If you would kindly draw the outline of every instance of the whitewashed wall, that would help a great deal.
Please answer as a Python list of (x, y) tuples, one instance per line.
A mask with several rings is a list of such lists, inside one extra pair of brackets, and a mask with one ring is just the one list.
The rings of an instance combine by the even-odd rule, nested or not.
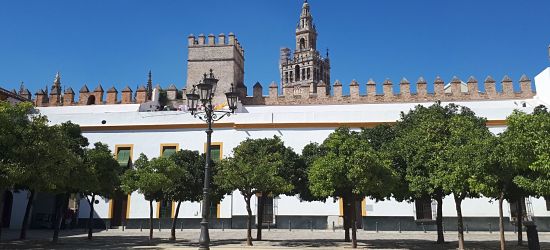
[[(246, 138), (262, 138), (278, 136), (289, 146), (299, 153), (305, 145), (311, 142), (322, 142), (335, 128), (316, 127), (314, 123), (341, 122), (392, 122), (399, 119), (400, 112), (414, 109), (415, 103), (397, 103), (392, 104), (327, 105), (295, 106), (244, 106), (241, 113), (225, 118), (221, 122), (232, 122), (236, 124), (273, 124), (275, 128), (241, 129), (215, 129), (212, 138), (212, 142), (222, 142), (223, 157), (231, 156), (231, 150)], [(47, 116), (52, 124), (59, 123), (70, 120), (84, 127), (91, 126), (118, 126), (184, 124), (201, 124), (201, 121), (184, 112), (137, 112), (138, 105), (98, 105), (94, 106), (54, 107), (38, 108)], [(203, 129), (157, 129), (153, 130), (130, 130), (91, 132), (84, 133), (91, 143), (100, 142), (108, 144), (113, 152), (117, 144), (133, 144), (133, 160), (137, 159), (142, 152), (150, 158), (160, 156), (160, 144), (177, 143), (181, 149), (197, 150), (203, 153), (206, 136)], [(493, 120), (504, 120), (515, 108), (529, 112), (544, 100), (550, 100), (550, 68), (535, 79), (539, 93), (535, 99), (486, 101), (456, 102), (457, 104), (470, 107), (478, 115)], [(335, 216), (339, 215), (339, 204), (330, 199), (326, 202), (301, 202), (295, 197), (280, 196), (276, 201), (278, 215), (318, 215)], [(414, 203), (399, 203), (394, 200), (377, 202), (367, 199), (367, 205), (373, 211), (366, 211), (369, 216), (414, 216)], [(495, 216), (499, 213), (496, 203), (489, 203), (487, 198), (463, 201), (464, 216)], [(225, 197), (221, 203), (221, 218), (227, 218), (236, 215), (247, 215), (244, 200), (240, 192), (236, 191)], [(149, 214), (149, 207), (142, 195), (133, 192), (130, 202), (130, 218), (147, 218)], [(200, 218), (200, 203), (184, 202), (180, 210), (180, 218)], [(455, 216), (456, 212), (453, 197), (447, 197), (444, 201), (444, 216)], [(543, 200), (535, 199), (533, 203), (535, 215), (549, 216)], [(294, 123), (311, 124), (310, 128), (293, 129), (285, 128), (276, 129), (278, 123)], [(97, 213), (100, 217), (108, 217), (109, 203), (102, 200), (96, 207)], [(504, 130), (504, 126), (494, 126), (489, 128), (496, 135)], [(83, 202), (80, 217), (87, 217), (87, 204)], [(257, 199), (253, 197), (251, 205), (254, 215), (256, 211)], [(430, 105), (433, 103), (421, 103), (421, 105)], [(154, 212), (158, 203), (154, 202)], [(16, 216), (11, 220), (18, 220)]]
[(29, 194), (29, 192), (25, 191), (21, 191), (17, 192), (13, 192), (13, 202), (11, 215), (10, 226), (11, 229), (20, 229), (22, 225), (28, 198)]
[(550, 105), (550, 67), (545, 69), (545, 70), (535, 77), (535, 84), (537, 92), (537, 94), (534, 98), (542, 102), (547, 105)]

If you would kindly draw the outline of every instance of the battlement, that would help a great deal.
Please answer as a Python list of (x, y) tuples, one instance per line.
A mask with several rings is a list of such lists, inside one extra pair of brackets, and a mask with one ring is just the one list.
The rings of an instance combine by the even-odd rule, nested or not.
[[(484, 81), (480, 83), (473, 75), (465, 82), (454, 76), (451, 81), (446, 83), (438, 75), (428, 89), (428, 82), (421, 76), (416, 83), (416, 88), (405, 78), (401, 79), (398, 84), (394, 84), (389, 78), (379, 85), (371, 79), (366, 83), (366, 94), (360, 93), (360, 84), (354, 80), (349, 84), (349, 95), (344, 95), (341, 82), (337, 80), (332, 87), (333, 93), (326, 93), (326, 83), (322, 82), (318, 84), (316, 93), (312, 93), (310, 86), (298, 85), (291, 85), (283, 86), (282, 91), (279, 90), (279, 85), (274, 82), (270, 84), (267, 97), (263, 95), (263, 86), (257, 82), (253, 89), (253, 96), (244, 97), (241, 101), (246, 105), (308, 105), (341, 104), (389, 103), (408, 103), (442, 101), (446, 102), (459, 101), (497, 100), (514, 99), (529, 99), (534, 97), (535, 93), (531, 86), (531, 79), (524, 74), (514, 87), (514, 81), (509, 76), (505, 76), (498, 84), (491, 76), (486, 77)], [(501, 85), (500, 91), (497, 92), (497, 84)], [(479, 88), (482, 83), (484, 88)]]
[(240, 55), (240, 56), (244, 58), (244, 50), (236, 37), (234, 33), (230, 32), (227, 37), (224, 33), (219, 34), (217, 37), (213, 34), (209, 34), (208, 36), (201, 34), (197, 37), (191, 33), (188, 37), (188, 47), (221, 47), (234, 46)]
[[(316, 93), (312, 93), (310, 86), (304, 85), (286, 86), (280, 91), (279, 84), (272, 82), (269, 87), (268, 95), (264, 97), (262, 84), (256, 83), (253, 87), (253, 95), (242, 97), (241, 102), (245, 105), (305, 105), (387, 103), (409, 103), (442, 101), (446, 102), (518, 99), (529, 99), (534, 97), (535, 93), (531, 86), (531, 79), (524, 74), (515, 85), (513, 80), (509, 76), (505, 76), (498, 82), (488, 75), (482, 83), (472, 76), (466, 82), (454, 76), (449, 82), (445, 83), (441, 77), (436, 77), (433, 83), (429, 84), (424, 77), (419, 77), (415, 84), (416, 88), (405, 78), (394, 84), (389, 78), (379, 84), (370, 79), (366, 84), (366, 93), (360, 93), (360, 83), (354, 80), (349, 83), (349, 94), (343, 95), (343, 84), (337, 80), (332, 85), (333, 93), (327, 93), (327, 86), (323, 81), (318, 84)], [(75, 101), (75, 93), (72, 88), (67, 88), (63, 93), (48, 93), (41, 89), (37, 91), (33, 100), (36, 106), (64, 106), (87, 105), (116, 104), (139, 104), (147, 102), (146, 95), (146, 89), (143, 85), (138, 87), (135, 92), (127, 85), (122, 91), (119, 99), (118, 91), (114, 86), (108, 89), (104, 99), (104, 89), (99, 85), (91, 92), (85, 83), (80, 89), (78, 99)], [(165, 90), (168, 103), (184, 103), (185, 95), (178, 94), (178, 89), (172, 84)], [(48, 100), (61, 100), (58, 104)], [(28, 93), (26, 88), (22, 94)], [(496, 88), (498, 83), (501, 88)]]
[[(372, 79), (365, 83), (366, 93), (360, 93), (360, 83), (353, 79), (348, 85), (350, 94), (344, 95), (343, 84), (337, 80), (332, 85), (333, 93), (327, 93), (327, 84), (321, 81), (318, 85), (316, 93), (312, 93), (309, 85), (290, 85), (283, 87), (281, 92), (278, 83), (272, 82), (269, 86), (268, 96), (263, 96), (263, 86), (258, 82), (253, 87), (253, 96), (243, 96), (240, 100), (245, 105), (321, 105), (383, 103), (412, 103), (441, 101), (446, 102), (521, 99), (529, 99), (535, 97), (535, 92), (532, 88), (531, 79), (524, 74), (516, 83), (508, 76), (504, 76), (501, 81), (497, 81), (488, 75), (482, 83), (472, 76), (466, 82), (454, 76), (447, 84), (439, 75), (432, 83), (428, 83), (424, 77), (419, 77), (414, 88), (409, 80), (403, 78), (397, 83), (393, 83), (389, 78), (378, 84)], [(75, 93), (72, 88), (67, 88), (62, 93), (58, 92), (50, 93), (41, 89), (36, 92), (33, 102), (39, 107), (52, 106), (98, 105), (105, 104), (141, 104), (147, 102), (147, 89), (142, 85), (134, 91), (128, 85), (122, 90), (119, 99), (118, 90), (113, 86), (105, 92), (100, 84), (92, 92), (85, 83), (80, 89), (78, 95), (78, 100), (75, 100)], [(185, 95), (172, 84), (165, 89), (167, 103), (172, 104), (172, 108), (177, 108), (176, 104), (185, 104)], [(19, 94), (24, 95), (30, 92), (26, 88)], [(60, 100), (58, 103), (49, 100)], [(155, 87), (161, 90), (160, 86)]]
[[(106, 91), (106, 95), (103, 88), (100, 83), (92, 92), (85, 83), (78, 92), (78, 96), (75, 95), (75, 91), (70, 87), (66, 88), (64, 92), (50, 92), (48, 95), (47, 91), (40, 89), (35, 93), (35, 99), (28, 98), (38, 107), (59, 106), (79, 106), (92, 105), (115, 104), (142, 104), (148, 102), (147, 95), (147, 90), (145, 86), (141, 85), (134, 92), (128, 85), (120, 92), (113, 86)], [(176, 101), (178, 90), (171, 85), (166, 91), (167, 101), (169, 102)], [(24, 94), (29, 92), (26, 88), (19, 91)], [(157, 86), (157, 91), (161, 91), (161, 88)]]

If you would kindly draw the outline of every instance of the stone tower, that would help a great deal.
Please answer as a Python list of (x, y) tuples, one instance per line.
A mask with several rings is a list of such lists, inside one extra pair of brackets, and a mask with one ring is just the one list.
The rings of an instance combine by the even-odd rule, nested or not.
[[(298, 24), (296, 30), (296, 48), (292, 56), (289, 48), (282, 48), (280, 55), (280, 64), (281, 80), (283, 84), (283, 88), (293, 86), (305, 86), (309, 87), (309, 92), (312, 94), (317, 92), (317, 85), (322, 81), (326, 83), (330, 83), (330, 63), (327, 52), (326, 57), (322, 57), (317, 49), (317, 32), (310, 10), (310, 6), (307, 0), (303, 4)], [(326, 93), (330, 93), (330, 85), (328, 84)], [(296, 90), (305, 89), (303, 88), (293, 88)], [(293, 93), (300, 96), (303, 93)]]
[(198, 36), (198, 40), (194, 35), (189, 35), (188, 40), (187, 84), (186, 88), (188, 92), (203, 79), (203, 75), (212, 69), (215, 76), (219, 81), (216, 88), (213, 103), (215, 106), (225, 104), (226, 100), (225, 93), (230, 91), (231, 84), (234, 84), (235, 90), (241, 93), (242, 97), (246, 96), (246, 88), (244, 84), (244, 51), (234, 34), (230, 32), (227, 37), (222, 33), (216, 38), (212, 33), (207, 37), (202, 34)]

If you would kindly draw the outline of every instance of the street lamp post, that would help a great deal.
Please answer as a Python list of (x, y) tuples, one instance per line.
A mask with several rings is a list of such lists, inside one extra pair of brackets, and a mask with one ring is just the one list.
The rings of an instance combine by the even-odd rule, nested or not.
[[(187, 101), (188, 109), (194, 117), (201, 119), (207, 123), (207, 127), (206, 131), (207, 137), (206, 158), (205, 169), (203, 193), (202, 208), (201, 232), (199, 241), (200, 249), (209, 249), (210, 240), (209, 235), (208, 219), (210, 204), (210, 198), (211, 162), (211, 136), (213, 132), (212, 127), (213, 122), (217, 121), (234, 113), (237, 107), (238, 97), (238, 93), (236, 93), (232, 83), (230, 92), (225, 93), (229, 110), (214, 110), (212, 102), (218, 81), (214, 76), (212, 69), (210, 69), (210, 74), (204, 74), (203, 80), (198, 85), (194, 86), (191, 92), (187, 94)], [(199, 100), (202, 104), (203, 110), (198, 110), (198, 106)]]

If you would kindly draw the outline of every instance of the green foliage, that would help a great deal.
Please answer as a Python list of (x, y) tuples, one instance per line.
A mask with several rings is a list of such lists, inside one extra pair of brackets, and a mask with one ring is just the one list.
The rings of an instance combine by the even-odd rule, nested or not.
[(383, 155), (376, 151), (369, 142), (360, 136), (359, 133), (350, 131), (348, 128), (339, 128), (329, 136), (317, 150), (312, 146), (314, 152), (323, 152), (314, 161), (309, 170), (309, 174), (310, 188), (313, 195), (320, 197), (343, 197), (352, 193), (360, 197), (369, 196), (376, 199), (384, 199), (390, 195), (391, 188), (395, 179), (395, 175), (390, 166), (390, 161), (383, 157)]
[[(301, 190), (308, 189), (307, 168), (301, 157), (290, 147), (285, 147), (283, 142), (281, 141), (279, 137), (275, 137), (276, 144), (275, 142), (272, 149), (274, 153), (275, 152), (280, 153), (280, 158), (283, 164), (279, 166), (278, 174), (286, 180), (290, 182), (292, 188), (290, 191), (282, 192), (284, 194), (289, 195), (293, 195), (300, 194)], [(265, 193), (270, 192), (274, 192), (271, 190), (264, 190)]]
[(511, 163), (514, 157), (511, 153), (512, 148), (509, 147), (510, 143), (515, 143), (515, 139), (509, 137), (510, 134), (497, 136), (493, 136), (488, 142), (489, 153), (486, 155), (488, 164), (485, 168), (479, 170), (475, 173), (477, 180), (475, 184), (475, 189), (486, 197), (497, 199), (502, 195), (504, 199), (512, 200), (516, 200), (521, 197), (527, 195), (526, 191), (519, 187), (514, 181), (516, 177), (525, 173), (525, 169), (523, 169), (517, 165)]
[(111, 197), (120, 186), (120, 178), (122, 174), (122, 170), (120, 165), (114, 158), (111, 151), (106, 144), (100, 143), (99, 142), (94, 144), (94, 148), (85, 150), (85, 159), (84, 164), (86, 167), (86, 179), (82, 190), (82, 194), (87, 195), (98, 195), (104, 197)]
[(372, 128), (363, 128), (359, 136), (370, 142), (374, 150), (378, 151), (385, 158), (391, 160), (391, 167), (397, 179), (394, 183), (392, 191), (392, 195), (397, 201), (409, 200), (413, 199), (413, 195), (409, 190), (408, 182), (406, 179), (407, 167), (406, 163), (401, 154), (399, 154), (398, 145), (396, 142), (396, 138), (397, 134), (396, 127), (387, 124), (383, 124)]
[[(239, 189), (244, 196), (249, 196), (260, 192), (271, 193), (274, 195), (293, 192), (293, 186), (290, 179), (295, 177), (293, 170), (293, 165), (289, 164), (289, 159), (284, 158), (291, 155), (278, 136), (273, 138), (259, 139), (247, 139), (234, 148), (232, 157), (222, 160), (218, 168), (218, 174), (214, 176), (214, 182), (219, 185), (222, 189), (229, 190)], [(294, 154), (291, 158), (298, 158)]]
[(300, 200), (305, 201), (322, 201), (326, 200), (326, 197), (318, 197), (312, 194), (310, 188), (309, 189), (310, 183), (308, 173), (309, 169), (317, 158), (321, 157), (323, 153), (319, 144), (317, 143), (308, 143), (302, 150), (301, 158), (298, 162), (296, 169), (300, 176), (298, 182), (294, 183), (296, 192), (299, 196)]
[(396, 126), (396, 130), (397, 136), (395, 142), (395, 148), (406, 164), (406, 173), (405, 178), (409, 185), (409, 190), (414, 197), (419, 198), (428, 195), (436, 198), (441, 197), (449, 193), (443, 190), (442, 182), (439, 178), (438, 171), (446, 167), (446, 151), (450, 134), (448, 122), (457, 111), (458, 107), (454, 103), (444, 107), (437, 103), (428, 107), (419, 105), (406, 114), (402, 113), (401, 117)]
[(165, 187), (165, 199), (175, 201), (192, 201), (197, 202), (202, 199), (202, 187), (204, 176), (204, 159), (197, 151), (181, 150), (169, 156), (169, 159), (174, 162), (173, 168), (166, 169), (168, 170), (167, 177), (171, 179), (171, 181), (174, 185)]
[(309, 143), (303, 148), (302, 153), (302, 158), (305, 164), (309, 166), (312, 165), (315, 160), (323, 155), (324, 151), (323, 153), (321, 146), (317, 143)]
[(134, 163), (134, 168), (125, 172), (122, 179), (122, 188), (125, 192), (129, 193), (136, 191), (144, 195), (145, 199), (150, 201), (155, 200), (161, 200), (163, 197), (163, 192), (164, 188), (173, 185), (172, 181), (166, 175), (169, 169), (175, 169), (176, 167), (174, 162), (164, 157), (154, 158), (149, 161), (147, 157), (142, 153), (139, 158)]
[(484, 172), (484, 169), (490, 167), (492, 163), (490, 157), (493, 148), (491, 148), (493, 136), (485, 125), (486, 119), (477, 117), (470, 109), (461, 106), (460, 109), (455, 111), (450, 119), (447, 120), (448, 135), (444, 149), (445, 150), (442, 154), (446, 166), (440, 166), (436, 171), (437, 185), (442, 186), (445, 191), (453, 194), (461, 200), (467, 197), (478, 197), (479, 193), (476, 188), (479, 174)]
[[(247, 220), (247, 245), (252, 246), (252, 240), (251, 233), (252, 225), (252, 212), (250, 204), (251, 197), (255, 194), (261, 193), (263, 198), (270, 194), (274, 196), (281, 194), (293, 194), (297, 191), (292, 182), (300, 182), (300, 168), (295, 167), (300, 157), (289, 148), (285, 147), (279, 137), (276, 136), (272, 138), (258, 139), (246, 139), (233, 149), (233, 156), (221, 161), (218, 168), (217, 173), (214, 177), (214, 183), (219, 186), (222, 190), (239, 190), (244, 198), (248, 215)], [(258, 230), (258, 238), (261, 239), (261, 230)]]
[(80, 178), (84, 178), (83, 169), (83, 164), (84, 147), (88, 144), (87, 139), (82, 136), (78, 125), (68, 122), (58, 125), (48, 126), (46, 117), (32, 114), (28, 116), (30, 121), (22, 126), (18, 133), (18, 141), (13, 147), (11, 171), (18, 174), (16, 178), (15, 188), (50, 192), (55, 193), (64, 193), (77, 192), (83, 182)]
[(88, 140), (83, 136), (79, 125), (70, 122), (66, 122), (61, 124), (50, 127), (52, 131), (52, 138), (48, 139), (53, 150), (48, 157), (52, 161), (51, 170), (51, 183), (56, 184), (53, 188), (43, 191), (49, 191), (53, 193), (76, 193), (80, 192), (85, 184), (89, 172), (84, 163), (85, 151), (85, 147), (88, 146)]
[(438, 204), (436, 221), (438, 234), (438, 243), (444, 243), (443, 224), (443, 197), (452, 193), (454, 197), (458, 218), (459, 245), (462, 250), (464, 241), (462, 213), (461, 202), (467, 197), (478, 197), (479, 193), (478, 181), (480, 172), (492, 165), (490, 158), (491, 152), (491, 134), (485, 124), (485, 119), (477, 117), (470, 109), (452, 104), (443, 106), (438, 102), (436, 104), (426, 107), (419, 105), (406, 114), (402, 113), (401, 118), (396, 127), (397, 135), (395, 142), (395, 148), (406, 166), (405, 178), (408, 182), (410, 194), (415, 198), (431, 197), (437, 200)]
[(532, 115), (517, 111), (507, 118), (508, 126), (507, 130), (502, 134), (502, 140), (506, 150), (504, 162), (507, 166), (512, 166), (519, 170), (517, 176), (514, 177), (514, 183), (523, 189), (536, 196), (545, 196), (550, 195), (550, 114), (545, 107), (536, 107)]
[(32, 122), (29, 116), (34, 110), (32, 104), (28, 102), (13, 105), (8, 102), (0, 102), (0, 189), (3, 190), (17, 184), (22, 177), (19, 170), (21, 169), (19, 156), (20, 158), (22, 156), (17, 151), (24, 135)]

